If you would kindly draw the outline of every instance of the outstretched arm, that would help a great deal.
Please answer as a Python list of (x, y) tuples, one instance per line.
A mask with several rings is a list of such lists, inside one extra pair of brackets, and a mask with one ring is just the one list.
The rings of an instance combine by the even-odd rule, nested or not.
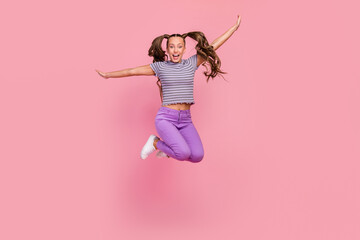
[(118, 78), (130, 76), (147, 75), (155, 75), (155, 73), (150, 66), (150, 64), (146, 64), (148, 65), (145, 65), (133, 68), (129, 68), (117, 71), (109, 72), (104, 73), (97, 70), (96, 70), (100, 75), (101, 76), (105, 78)]
[(237, 30), (239, 26), (241, 21), (241, 18), (238, 14), (238, 19), (236, 24), (229, 29), (223, 34), (219, 37), (214, 40), (211, 44), (214, 48), (214, 50), (218, 49), (226, 40), (231, 37), (233, 33)]
[[(226, 40), (232, 36), (232, 35), (238, 28), (240, 24), (241, 20), (241, 16), (238, 15), (237, 23), (230, 28), (223, 34), (219, 37), (214, 40), (211, 44), (213, 46), (214, 50), (218, 49)], [(198, 65), (197, 63), (198, 67), (202, 62), (206, 61), (199, 55), (197, 55)]]

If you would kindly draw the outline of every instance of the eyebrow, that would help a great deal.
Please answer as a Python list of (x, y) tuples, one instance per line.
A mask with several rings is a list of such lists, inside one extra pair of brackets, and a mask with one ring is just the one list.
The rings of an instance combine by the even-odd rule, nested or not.
[[(172, 43), (168, 44), (171, 45), (175, 45)], [(182, 45), (182, 43), (178, 43), (179, 46), (179, 44)]]

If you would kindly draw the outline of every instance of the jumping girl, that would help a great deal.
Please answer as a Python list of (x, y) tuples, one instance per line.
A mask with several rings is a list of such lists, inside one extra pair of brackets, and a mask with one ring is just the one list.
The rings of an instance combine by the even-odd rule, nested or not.
[[(104, 79), (143, 75), (155, 75), (158, 79), (157, 84), (159, 87), (162, 104), (155, 118), (155, 126), (159, 136), (151, 134), (141, 151), (140, 157), (145, 160), (151, 153), (158, 149), (157, 157), (170, 157), (182, 161), (186, 160), (194, 163), (202, 161), (204, 154), (204, 149), (199, 135), (192, 121), (190, 110), (191, 105), (195, 103), (193, 97), (194, 75), (200, 64), (206, 67), (205, 63), (210, 64), (211, 72), (204, 72), (208, 83), (209, 77), (213, 78), (220, 74), (227, 74), (220, 70), (221, 61), (215, 51), (238, 29), (242, 18), (238, 15), (237, 23), (216, 39), (209, 45), (205, 36), (202, 32), (196, 31), (182, 34), (162, 35), (154, 39), (148, 53), (148, 55), (154, 58), (152, 63), (147, 65), (106, 73), (96, 70)], [(198, 52), (187, 59), (181, 59), (186, 50), (185, 45), (185, 37), (189, 37), (197, 41), (196, 50)], [(166, 48), (167, 56), (161, 46), (164, 38), (167, 39)]]

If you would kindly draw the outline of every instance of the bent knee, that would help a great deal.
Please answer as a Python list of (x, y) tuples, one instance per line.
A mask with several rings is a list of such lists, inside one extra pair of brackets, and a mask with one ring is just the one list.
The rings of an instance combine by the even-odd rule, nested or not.
[(194, 162), (198, 162), (202, 161), (203, 157), (204, 157), (204, 153), (202, 152), (198, 152), (200, 153), (193, 153), (191, 156), (190, 161)]
[(175, 152), (176, 159), (181, 160), (186, 160), (190, 158), (191, 153), (190, 149), (184, 148), (177, 152)]

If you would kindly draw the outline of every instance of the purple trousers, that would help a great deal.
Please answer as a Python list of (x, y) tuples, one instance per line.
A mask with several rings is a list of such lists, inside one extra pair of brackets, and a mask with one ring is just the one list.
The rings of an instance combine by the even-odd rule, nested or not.
[(155, 118), (155, 126), (161, 140), (158, 141), (156, 145), (157, 148), (165, 153), (169, 156), (175, 159), (184, 161), (185, 160), (192, 162), (199, 162), (203, 159), (204, 151), (202, 143), (199, 135), (193, 123), (192, 122), (190, 110), (177, 110), (161, 106)]

